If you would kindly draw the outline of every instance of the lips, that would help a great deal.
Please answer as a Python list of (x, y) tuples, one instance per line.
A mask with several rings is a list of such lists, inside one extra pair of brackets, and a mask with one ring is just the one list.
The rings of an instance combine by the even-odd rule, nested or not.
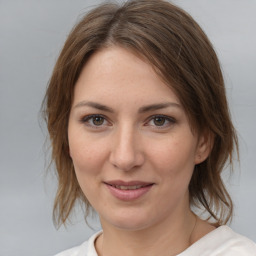
[(154, 184), (155, 183), (151, 183), (139, 181), (133, 181), (127, 182), (119, 180), (114, 180), (116, 181), (110, 181), (104, 182), (107, 187), (112, 195), (116, 198), (120, 200), (128, 201), (135, 200), (141, 197), (151, 190), (151, 189)]
[(138, 189), (144, 187), (144, 186), (139, 185), (129, 186), (125, 186), (119, 185), (121, 186), (115, 185), (114, 186), (115, 188), (123, 190), (133, 190)]

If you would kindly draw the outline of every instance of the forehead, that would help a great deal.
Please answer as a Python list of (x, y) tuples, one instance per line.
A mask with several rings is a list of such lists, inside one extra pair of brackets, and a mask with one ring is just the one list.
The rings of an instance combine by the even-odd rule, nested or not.
[(74, 101), (84, 100), (83, 98), (90, 100), (114, 101), (112, 100), (133, 104), (137, 101), (142, 101), (145, 103), (152, 103), (152, 101), (172, 101), (178, 103), (180, 102), (170, 86), (166, 85), (163, 81), (156, 73), (151, 65), (138, 56), (133, 52), (123, 48), (114, 46), (116, 47), (105, 48), (93, 54), (88, 61), (82, 70), (75, 86), (75, 96)]

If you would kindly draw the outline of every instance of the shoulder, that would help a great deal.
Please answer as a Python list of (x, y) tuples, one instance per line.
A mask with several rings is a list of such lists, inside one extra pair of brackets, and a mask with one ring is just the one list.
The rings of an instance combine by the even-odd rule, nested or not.
[[(87, 251), (87, 240), (85, 243), (80, 246), (74, 247), (61, 252), (55, 255), (56, 256), (75, 256), (79, 255), (79, 251), (81, 251), (81, 247), (85, 247), (85, 251)], [(86, 244), (85, 245), (85, 246), (82, 245)]]
[(90, 237), (89, 240), (86, 241), (80, 245), (69, 249), (61, 252), (55, 255), (56, 256), (97, 256), (97, 254), (94, 246), (94, 242), (97, 237), (101, 234), (101, 232), (97, 232), (97, 233)]
[(218, 255), (227, 256), (256, 256), (256, 244), (249, 239), (235, 232), (227, 226), (221, 226), (206, 235), (199, 240), (178, 256), (192, 256), (196, 255), (205, 256), (220, 256)]
[(228, 255), (237, 256), (235, 255), (244, 256), (242, 255), (251, 256), (256, 256), (256, 244), (252, 241), (246, 237), (239, 234), (235, 232), (230, 228), (227, 226), (223, 226), (219, 228), (218, 228), (214, 234), (213, 234), (216, 240), (220, 242), (218, 242), (219, 250), (221, 250), (227, 254), (224, 255), (230, 256)]

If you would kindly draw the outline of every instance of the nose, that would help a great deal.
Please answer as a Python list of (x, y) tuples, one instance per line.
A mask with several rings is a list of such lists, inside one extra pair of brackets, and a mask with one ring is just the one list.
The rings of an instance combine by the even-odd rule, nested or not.
[(110, 157), (110, 161), (112, 165), (121, 170), (126, 171), (134, 170), (134, 168), (139, 167), (144, 164), (144, 156), (140, 142), (140, 137), (139, 132), (134, 131), (134, 129), (126, 127), (123, 127), (115, 133), (113, 137)]

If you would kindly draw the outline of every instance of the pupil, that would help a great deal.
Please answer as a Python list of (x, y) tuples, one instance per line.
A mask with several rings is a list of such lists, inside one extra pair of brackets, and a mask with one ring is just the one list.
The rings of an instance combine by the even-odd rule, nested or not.
[(102, 117), (94, 117), (93, 120), (93, 124), (98, 126), (103, 124), (104, 120)]
[(161, 117), (157, 117), (154, 119), (154, 123), (156, 126), (160, 126), (164, 125), (165, 121), (165, 118)]

